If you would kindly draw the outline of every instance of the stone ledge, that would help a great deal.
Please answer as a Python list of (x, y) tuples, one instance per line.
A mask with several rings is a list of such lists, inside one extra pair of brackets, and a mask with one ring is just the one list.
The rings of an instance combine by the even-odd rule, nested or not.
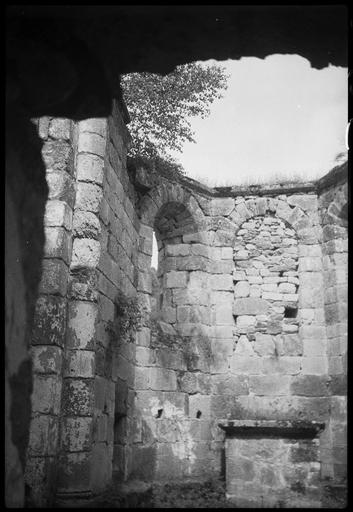
[(312, 438), (317, 436), (326, 427), (324, 422), (311, 421), (275, 420), (226, 420), (220, 420), (218, 426), (225, 431), (228, 437), (248, 437), (254, 438), (267, 437), (302, 438)]

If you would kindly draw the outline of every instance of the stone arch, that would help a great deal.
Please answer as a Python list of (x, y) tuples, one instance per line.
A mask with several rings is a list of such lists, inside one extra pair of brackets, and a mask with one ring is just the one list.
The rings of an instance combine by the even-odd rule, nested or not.
[(285, 200), (271, 197), (261, 197), (254, 199), (248, 199), (237, 204), (229, 217), (237, 226), (236, 232), (245, 221), (258, 215), (265, 215), (267, 214), (274, 215), (283, 220), (288, 226), (293, 228), (296, 232), (300, 243), (307, 244), (319, 243), (320, 232), (315, 227), (311, 218), (299, 205), (291, 204)]

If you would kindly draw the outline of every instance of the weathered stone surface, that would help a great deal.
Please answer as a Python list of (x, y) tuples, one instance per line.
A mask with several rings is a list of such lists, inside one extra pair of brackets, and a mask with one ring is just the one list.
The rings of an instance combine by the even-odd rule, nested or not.
[(269, 307), (269, 303), (265, 300), (258, 298), (240, 298), (235, 300), (233, 306), (233, 315), (256, 315), (267, 314)]
[(65, 337), (66, 317), (66, 301), (64, 298), (57, 296), (42, 296), (37, 300), (31, 342), (35, 345), (57, 345), (61, 347), (63, 346)]
[(67, 358), (65, 376), (68, 377), (73, 377), (90, 378), (94, 377), (94, 369), (95, 355), (93, 351), (85, 350), (69, 350)]
[(75, 238), (73, 244), (73, 248), (71, 266), (72, 269), (87, 268), (96, 268), (99, 262), (101, 253), (101, 249), (99, 241), (88, 238)]
[(101, 232), (101, 226), (98, 217), (94, 213), (78, 210), (76, 210), (73, 217), (73, 233), (75, 237), (82, 238), (89, 238), (98, 239)]
[(61, 347), (44, 345), (46, 346), (34, 346), (31, 351), (32, 355), (33, 366), (33, 370), (35, 373), (46, 374), (61, 374), (63, 354)]
[(329, 382), (328, 376), (322, 375), (298, 375), (293, 378), (291, 384), (291, 392), (293, 395), (306, 396), (329, 396)]
[(49, 200), (46, 205), (45, 216), (45, 225), (48, 227), (63, 227), (70, 231), (72, 224), (72, 210), (65, 201), (55, 199)]

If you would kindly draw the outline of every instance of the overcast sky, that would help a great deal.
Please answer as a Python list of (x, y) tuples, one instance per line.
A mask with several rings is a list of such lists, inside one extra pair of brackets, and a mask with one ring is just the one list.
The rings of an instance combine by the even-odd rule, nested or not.
[(195, 132), (196, 144), (190, 143), (184, 144), (183, 153), (173, 153), (182, 164), (188, 175), (197, 179), (206, 177), (216, 185), (235, 184), (242, 180), (263, 179), (278, 174), (291, 177), (296, 174), (312, 177), (323, 175), (336, 165), (334, 159), (337, 154), (345, 150), (345, 133), (347, 122), (347, 68), (330, 66), (322, 70), (312, 69), (309, 61), (297, 55), (272, 55), (265, 59), (245, 58), (235, 61), (230, 60), (221, 62), (231, 76), (223, 99), (215, 101), (211, 108), (211, 114), (207, 119), (191, 118), (192, 127)]

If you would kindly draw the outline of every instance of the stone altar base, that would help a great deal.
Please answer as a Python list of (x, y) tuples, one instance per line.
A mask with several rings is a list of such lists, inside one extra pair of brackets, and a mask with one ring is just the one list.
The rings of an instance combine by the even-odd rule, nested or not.
[(319, 442), (318, 433), (323, 429), (324, 425), (316, 422), (268, 421), (246, 421), (226, 420), (218, 424), (226, 433), (225, 451), (226, 457), (226, 496), (236, 507), (249, 508), (316, 508), (321, 506)]

